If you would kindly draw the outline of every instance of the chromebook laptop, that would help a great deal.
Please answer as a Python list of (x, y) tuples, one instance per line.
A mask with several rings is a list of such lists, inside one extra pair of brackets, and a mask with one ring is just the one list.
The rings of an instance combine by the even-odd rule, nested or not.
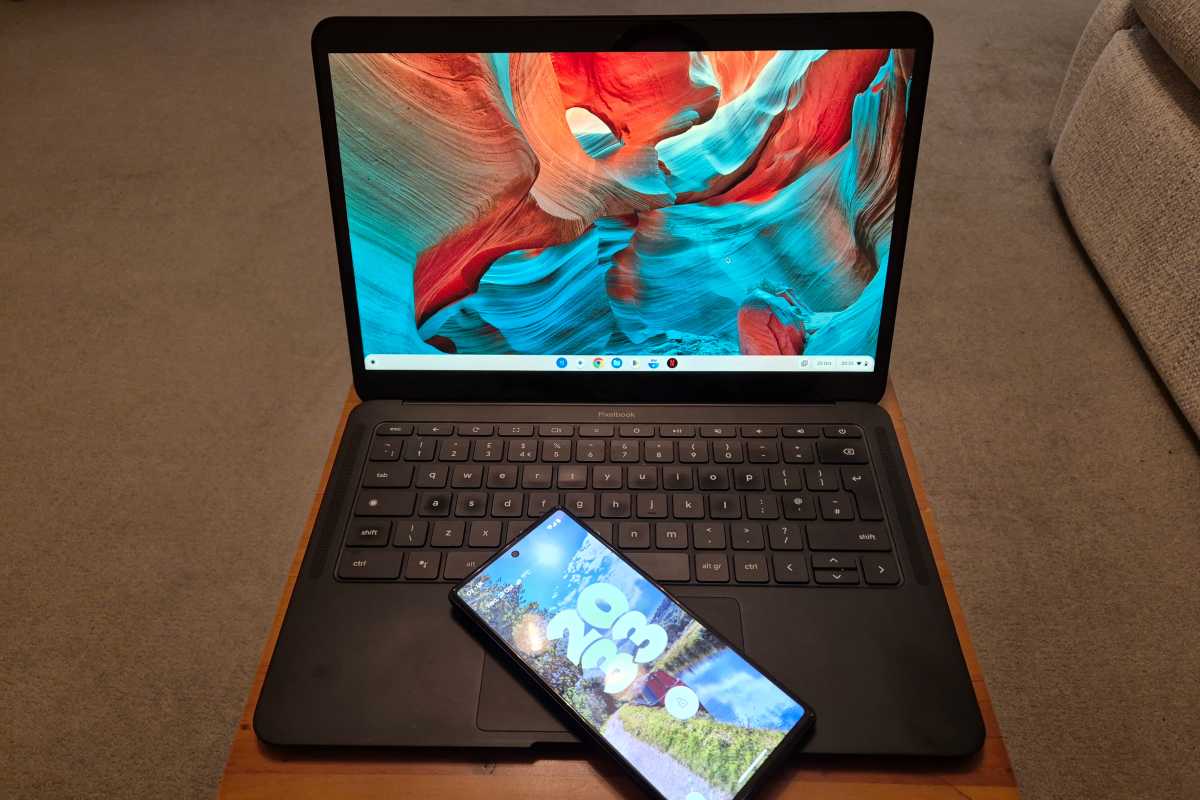
[(808, 752), (955, 755), (976, 751), (984, 735), (978, 707), (891, 422), (878, 404), (885, 387), (932, 43), (929, 24), (916, 14), (782, 16), (330, 19), (317, 26), (312, 43), (354, 382), (361, 403), (349, 417), (254, 717), (258, 736), (275, 744), (512, 747), (576, 740), (574, 733), (452, 614), (446, 590), (552, 507), (565, 505), (821, 712)]

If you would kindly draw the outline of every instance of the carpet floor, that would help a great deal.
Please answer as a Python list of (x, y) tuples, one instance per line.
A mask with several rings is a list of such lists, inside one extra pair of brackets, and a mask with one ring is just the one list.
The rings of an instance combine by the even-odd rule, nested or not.
[[(0, 797), (203, 797), (214, 791), (349, 380), (308, 43), (311, 26), (326, 13), (550, 12), (562, 3), (407, 3), (26, 2), (0, 4), (0, 152), (0, 429)], [(1196, 446), (1066, 226), (1048, 179), (1045, 128), (1062, 76), (1094, 0), (922, 1), (909, 4), (929, 15), (938, 34), (892, 371), (964, 607), (1024, 794), (1032, 798), (1199, 797), (1200, 591), (1200, 460)], [(865, 4), (763, 2), (762, 10), (864, 8)], [(692, 3), (677, 10), (734, 10), (738, 6)], [(593, 3), (588, 10), (621, 11), (639, 6)]]

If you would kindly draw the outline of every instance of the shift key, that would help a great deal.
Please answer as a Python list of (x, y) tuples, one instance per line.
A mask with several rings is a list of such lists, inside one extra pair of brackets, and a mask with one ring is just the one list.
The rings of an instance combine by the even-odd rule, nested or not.
[(810, 549), (817, 551), (891, 551), (890, 539), (886, 530), (881, 524), (865, 525), (861, 523), (842, 523), (820, 524), (810, 523), (807, 527), (807, 531)]

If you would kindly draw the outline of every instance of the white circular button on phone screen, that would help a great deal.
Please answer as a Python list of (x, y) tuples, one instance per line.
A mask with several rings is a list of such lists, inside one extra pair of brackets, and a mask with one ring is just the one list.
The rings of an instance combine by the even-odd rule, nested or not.
[(695, 715), (699, 708), (699, 701), (695, 692), (685, 685), (678, 685), (669, 690), (665, 696), (664, 703), (668, 713), (680, 720), (686, 720)]
[(698, 792), (692, 791), (686, 796), (685, 800), (706, 800), (705, 796)]

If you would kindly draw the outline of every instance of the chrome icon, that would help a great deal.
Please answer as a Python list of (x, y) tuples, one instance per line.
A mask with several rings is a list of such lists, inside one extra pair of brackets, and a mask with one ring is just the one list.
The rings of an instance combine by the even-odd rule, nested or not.
[(600, 357), (596, 357), (593, 361), (593, 366), (596, 368), (602, 368), (604, 365), (604, 359)]

